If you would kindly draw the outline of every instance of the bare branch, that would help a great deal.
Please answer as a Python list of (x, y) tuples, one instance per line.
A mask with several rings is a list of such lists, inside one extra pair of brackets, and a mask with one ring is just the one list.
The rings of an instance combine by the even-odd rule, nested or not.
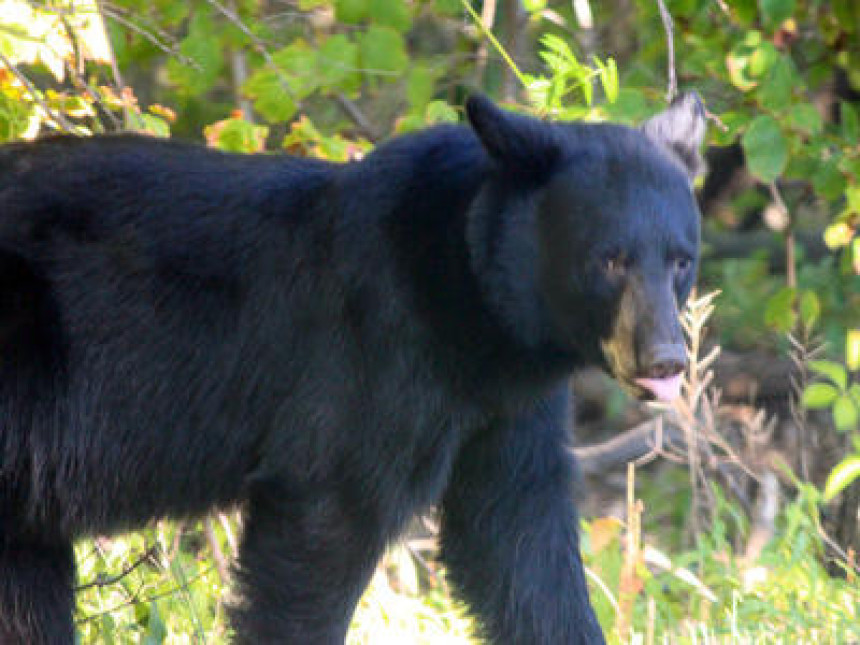
[(352, 121), (368, 140), (372, 142), (377, 141), (380, 137), (379, 133), (366, 116), (358, 107), (354, 102), (338, 91), (334, 94), (334, 98), (340, 108)]
[(674, 33), (672, 17), (665, 4), (664, 0), (656, 0), (665, 32), (666, 36), (668, 67), (668, 77), (667, 102), (671, 103), (678, 94), (675, 60), (674, 39)]
[(111, 576), (98, 575), (95, 581), (79, 585), (75, 589), (76, 593), (94, 587), (103, 587), (112, 585), (118, 582), (130, 574), (142, 564), (155, 556), (159, 549), (157, 544), (150, 547), (138, 558), (130, 565), (118, 574)]
[(226, 584), (229, 579), (229, 568), (227, 560), (221, 549), (213, 527), (211, 517), (206, 517), (203, 522), (204, 533), (212, 553), (216, 569), (222, 582)]
[(77, 133), (77, 128), (60, 113), (52, 110), (40, 95), (38, 91), (24, 74), (20, 72), (2, 52), (0, 52), (0, 61), (16, 78), (25, 88), (31, 97), (40, 107), (49, 118), (62, 130), (71, 133)]
[(260, 38), (255, 35), (239, 16), (238, 13), (223, 5), (216, 0), (205, 0), (214, 8), (225, 17), (247, 37), (257, 51), (264, 59), (267, 64), (277, 75), (283, 89), (294, 103), (298, 106), (300, 102), (293, 92), (291, 88), (288, 80), (274, 60), (265, 44)]
[(795, 239), (790, 212), (781, 194), (775, 181), (768, 184), (771, 196), (776, 206), (784, 216), (787, 224), (785, 235), (786, 271), (786, 278), (787, 286), (791, 288), (796, 288), (797, 284), (795, 252)]
[[(475, 68), (475, 83), (480, 88), (488, 60), (488, 39), (481, 39), (478, 48), (476, 55)], [(481, 22), (488, 30), (492, 30), (495, 20), (497, 8), (497, 0), (485, 0), (483, 4), (481, 15)]]
[(166, 34), (160, 33), (155, 28), (151, 31), (140, 26), (125, 17), (115, 8), (102, 5), (101, 10), (104, 16), (107, 16), (124, 27), (136, 33), (148, 41), (164, 53), (174, 57), (180, 62), (198, 71), (201, 71), (201, 66), (195, 61), (181, 54), (178, 44), (174, 42), (170, 44), (159, 39), (159, 37), (166, 41), (171, 38)]

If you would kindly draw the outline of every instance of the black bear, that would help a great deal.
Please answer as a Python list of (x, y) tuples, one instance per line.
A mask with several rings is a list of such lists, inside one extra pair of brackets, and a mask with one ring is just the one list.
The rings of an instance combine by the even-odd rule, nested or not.
[(675, 394), (686, 358), (677, 314), (692, 285), (697, 263), (699, 216), (691, 185), (704, 128), (703, 108), (695, 95), (685, 95), (639, 129), (606, 124), (561, 124), (510, 114), (478, 96), (466, 105), (470, 126), (446, 126), (392, 140), (359, 162), (338, 165), (286, 156), (225, 154), (190, 145), (133, 136), (57, 138), (0, 147), (0, 642), (59, 645), (73, 642), (74, 538), (126, 530), (163, 516), (194, 516), (219, 506), (241, 503), (245, 516), (231, 617), (237, 643), (342, 644), (354, 609), (381, 553), (413, 514), (438, 502), (442, 518), (442, 556), (455, 590), (472, 610), (481, 636), (491, 643), (537, 645), (604, 642), (589, 601), (578, 548), (569, 435), (568, 375), (579, 365), (600, 364), (640, 397), (669, 398)]

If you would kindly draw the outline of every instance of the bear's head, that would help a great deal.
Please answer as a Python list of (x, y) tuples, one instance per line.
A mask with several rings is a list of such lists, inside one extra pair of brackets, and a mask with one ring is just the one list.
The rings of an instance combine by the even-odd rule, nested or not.
[(485, 98), (473, 97), (466, 106), (471, 124), (491, 160), (489, 177), (470, 212), (469, 233), (473, 267), (489, 300), (515, 334), (526, 343), (569, 353), (576, 364), (601, 364), (627, 389), (639, 397), (669, 400), (677, 396), (687, 356), (679, 315), (694, 283), (699, 256), (700, 216), (691, 184), (703, 165), (699, 152), (705, 130), (705, 112), (695, 93), (677, 98), (668, 109), (636, 129), (612, 124), (550, 123), (502, 111)]

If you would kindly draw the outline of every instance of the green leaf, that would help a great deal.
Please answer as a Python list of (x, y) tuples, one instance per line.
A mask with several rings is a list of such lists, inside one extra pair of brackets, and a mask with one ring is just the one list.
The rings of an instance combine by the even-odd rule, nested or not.
[(853, 383), (849, 388), (849, 394), (853, 400), (856, 406), (860, 407), (860, 383)]
[[(855, 371), (860, 370), (860, 329), (849, 329), (846, 334), (846, 348), (845, 352), (846, 358), (846, 365), (850, 371)], [(860, 384), (855, 384), (856, 387), (860, 390)]]
[(317, 88), (319, 79), (317, 72), (317, 53), (303, 40), (298, 40), (271, 55), (276, 69), (266, 66), (254, 73), (248, 80), (243, 88), (245, 93), (254, 100), (254, 107), (265, 118), (271, 122), (284, 121), (292, 117), (298, 108), (298, 101), (309, 95)]
[(840, 122), (842, 137), (850, 144), (856, 144), (860, 138), (860, 122), (856, 111), (852, 105), (845, 101), (840, 102)]
[(792, 90), (797, 83), (795, 71), (791, 60), (786, 56), (779, 56), (774, 62), (769, 72), (757, 90), (757, 94), (763, 107), (776, 112), (783, 110), (790, 105)]
[(449, 123), (455, 123), (459, 122), (459, 116), (457, 112), (454, 108), (444, 101), (437, 100), (429, 103), (425, 113), (425, 118), (428, 124)]
[(367, 74), (382, 73), (390, 80), (397, 80), (398, 74), (404, 72), (408, 64), (408, 57), (402, 36), (392, 28), (373, 25), (368, 28), (366, 32), (359, 37), (359, 48), (362, 67)]
[(795, 4), (794, 0), (760, 0), (762, 13), (771, 24), (778, 25), (788, 18), (791, 17), (795, 9)]
[(788, 114), (788, 120), (789, 126), (809, 136), (813, 136), (819, 134), (823, 128), (822, 120), (819, 112), (812, 104), (806, 103), (803, 103), (792, 106)]
[(298, 107), (297, 103), (293, 97), (288, 80), (272, 70), (264, 68), (253, 74), (246, 82), (243, 88), (244, 93), (253, 100), (255, 109), (267, 120), (271, 122), (286, 121), (294, 115)]
[(206, 127), (204, 132), (210, 145), (214, 144), (220, 149), (225, 151), (250, 153), (261, 151), (269, 131), (269, 127), (256, 125), (241, 118), (231, 118), (226, 120)]
[(411, 69), (406, 80), (406, 95), (412, 111), (422, 113), (432, 98), (435, 86), (436, 75), (430, 66), (423, 64), (416, 64)]
[(812, 176), (812, 184), (816, 193), (828, 200), (832, 201), (838, 199), (843, 195), (846, 185), (846, 180), (839, 168), (840, 156), (834, 156), (820, 163)]
[(833, 419), (837, 430), (841, 432), (846, 432), (854, 429), (857, 425), (860, 418), (860, 412), (852, 399), (848, 394), (844, 394), (837, 399), (834, 404), (832, 410)]
[(848, 457), (838, 464), (829, 475), (825, 485), (824, 497), (827, 502), (831, 500), (860, 476), (860, 456), (853, 455)]
[(301, 39), (296, 41), (272, 54), (272, 59), (284, 76), (289, 79), (289, 88), (294, 97), (300, 99), (310, 95), (318, 86), (318, 70), (317, 51)]
[(809, 409), (822, 409), (830, 407), (839, 395), (838, 390), (828, 383), (812, 383), (805, 388), (802, 397), (802, 402), (803, 406)]
[(335, 12), (335, 17), (338, 22), (349, 24), (358, 24), (368, 15), (368, 0), (334, 0)]
[(788, 161), (788, 148), (777, 121), (771, 116), (759, 116), (752, 122), (742, 138), (742, 145), (749, 169), (752, 174), (765, 183), (772, 183), (784, 170)]
[(847, 387), (847, 372), (843, 366), (832, 361), (824, 360), (809, 361), (809, 369), (818, 374), (824, 376), (834, 383), (841, 392), (845, 391)]
[(768, 299), (765, 307), (764, 320), (767, 325), (779, 331), (784, 332), (791, 330), (795, 323), (796, 319), (796, 314), (794, 310), (794, 306), (796, 299), (796, 290), (790, 287), (784, 287)]
[(461, 0), (434, 0), (433, 4), (435, 11), (444, 16), (457, 17), (463, 15), (465, 12)]
[(180, 44), (179, 51), (191, 64), (185, 64), (176, 57), (170, 57), (167, 64), (168, 79), (188, 94), (202, 94), (209, 90), (220, 76), (223, 63), (223, 52), (212, 21), (206, 11), (197, 11), (190, 22), (187, 35)]
[(766, 40), (753, 50), (749, 58), (748, 69), (749, 73), (755, 77), (761, 77), (771, 70), (771, 68), (780, 60), (780, 54), (773, 44)]
[(410, 27), (412, 23), (412, 17), (409, 8), (410, 4), (403, 0), (369, 0), (368, 8), (369, 18), (373, 25), (388, 26), (400, 32), (406, 32)]
[(639, 89), (623, 86), (619, 92), (616, 101), (605, 106), (608, 116), (612, 119), (628, 123), (636, 123), (650, 116), (653, 112), (650, 104), (646, 98), (645, 94)]
[(167, 637), (168, 633), (167, 629), (159, 613), (156, 601), (152, 601), (147, 624), (147, 628), (142, 641), (142, 645), (159, 645), (164, 642)]
[(337, 34), (326, 39), (318, 51), (316, 57), (317, 66), (316, 71), (318, 85), (322, 88), (343, 91), (349, 94), (356, 92), (360, 87), (361, 81), (359, 55), (359, 47), (343, 34)]
[(735, 0), (732, 5), (733, 12), (736, 12), (738, 19), (745, 24), (749, 24), (756, 20), (758, 16), (758, 6), (756, 0)]
[(814, 326), (820, 315), (821, 308), (819, 299), (815, 292), (810, 290), (804, 290), (801, 295), (800, 302), (800, 313), (801, 319), (805, 327), (810, 328)]
[(599, 77), (607, 101), (611, 104), (617, 100), (619, 91), (619, 81), (617, 65), (613, 58), (608, 58), (604, 64), (596, 57), (594, 61), (600, 72)]

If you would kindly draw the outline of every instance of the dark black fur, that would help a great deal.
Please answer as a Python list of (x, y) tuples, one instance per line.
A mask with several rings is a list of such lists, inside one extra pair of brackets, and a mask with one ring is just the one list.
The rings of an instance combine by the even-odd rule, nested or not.
[[(442, 500), (443, 556), (454, 584), (475, 613), (486, 639), (501, 644), (599, 643), (603, 640), (588, 600), (578, 549), (571, 486), (566, 378), (575, 366), (604, 361), (625, 383), (648, 368), (647, 347), (677, 340), (677, 304), (687, 296), (695, 269), (680, 274), (673, 263), (680, 254), (696, 258), (699, 225), (687, 174), (698, 140), (672, 141), (662, 126), (655, 135), (610, 125), (551, 125), (501, 112), (481, 98), (468, 106), (473, 127), (442, 127), (393, 141), (357, 163), (340, 166), (280, 156), (227, 155), (184, 144), (127, 136), (81, 140), (58, 138), (0, 149), (0, 643), (72, 643), (73, 538), (125, 530), (159, 517), (199, 515), (216, 506), (243, 502), (246, 515), (232, 616), (238, 642), (327, 645), (343, 641), (354, 607), (383, 549), (414, 513)], [(616, 324), (625, 296), (639, 303), (637, 328)], [(626, 273), (607, 275), (604, 260), (623, 255)], [(686, 107), (658, 118), (681, 121), (699, 117)], [(604, 358), (601, 347), (613, 344), (626, 359)]]

